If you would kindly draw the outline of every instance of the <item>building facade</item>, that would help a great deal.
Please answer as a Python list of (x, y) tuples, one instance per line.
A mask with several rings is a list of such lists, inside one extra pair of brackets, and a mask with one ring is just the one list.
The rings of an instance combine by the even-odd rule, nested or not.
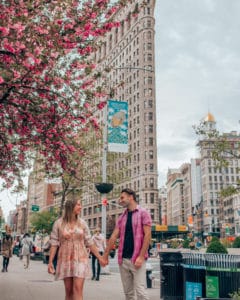
[[(154, 41), (155, 33), (154, 29), (155, 23), (154, 16), (155, 0), (145, 1), (146, 5), (140, 9), (137, 15), (133, 14), (137, 7), (141, 5), (141, 1), (132, 1), (115, 16), (116, 20), (120, 20), (120, 27), (112, 29), (101, 42), (98, 50), (95, 55), (98, 70), (104, 70), (109, 67), (107, 82), (111, 98), (118, 101), (126, 101), (128, 104), (128, 115), (129, 119), (128, 136), (128, 153), (107, 153), (107, 164), (106, 169), (107, 177), (107, 181), (114, 184), (113, 191), (108, 194), (107, 219), (107, 227), (114, 223), (117, 217), (121, 214), (122, 210), (118, 205), (118, 199), (121, 189), (128, 187), (136, 191), (137, 199), (140, 204), (148, 209), (154, 222), (159, 223), (158, 175), (157, 166), (156, 118), (155, 74), (154, 71), (155, 62), (154, 55)], [(94, 183), (87, 187), (83, 195), (83, 217), (88, 221), (89, 227), (93, 229), (96, 226), (101, 226), (101, 197), (94, 187)], [(89, 165), (88, 169), (91, 168), (93, 173), (101, 177), (103, 171), (101, 167), (97, 169), (93, 168)], [(98, 119), (103, 120), (104, 116), (103, 112), (98, 112)], [(102, 158), (101, 152), (99, 156), (100, 162)], [(98, 83), (101, 84), (101, 78)]]
[[(209, 113), (204, 120), (205, 128), (207, 134), (201, 136), (198, 143), (200, 151), (201, 165), (201, 169), (203, 212), (203, 223), (204, 235), (208, 235), (210, 233), (215, 233), (219, 235), (221, 230), (223, 220), (221, 220), (221, 198), (220, 191), (228, 187), (236, 185), (240, 177), (240, 155), (239, 148), (240, 136), (234, 131), (222, 134), (217, 138), (208, 134), (216, 132), (216, 122), (214, 116)], [(221, 155), (226, 163), (221, 164), (221, 161), (214, 159), (214, 152), (217, 146), (219, 139), (223, 142), (228, 144), (229, 146), (228, 150), (222, 152)]]
[(192, 215), (192, 199), (191, 176), (191, 166), (189, 163), (185, 163), (178, 169), (169, 169), (167, 179), (167, 224), (170, 225), (193, 225), (188, 223)]

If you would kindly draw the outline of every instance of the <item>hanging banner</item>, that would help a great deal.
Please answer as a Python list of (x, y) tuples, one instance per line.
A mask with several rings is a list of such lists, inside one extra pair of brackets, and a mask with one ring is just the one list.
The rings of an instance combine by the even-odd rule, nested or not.
[(107, 139), (108, 143), (108, 151), (111, 152), (128, 152), (128, 103), (126, 102), (113, 100), (109, 100), (108, 103), (108, 121), (107, 119), (108, 127), (108, 135)]

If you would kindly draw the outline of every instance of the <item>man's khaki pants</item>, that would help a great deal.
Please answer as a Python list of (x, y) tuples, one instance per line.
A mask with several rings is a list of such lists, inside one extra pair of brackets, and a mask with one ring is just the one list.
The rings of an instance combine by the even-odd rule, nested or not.
[(126, 300), (135, 300), (135, 293), (137, 296), (137, 300), (149, 300), (149, 298), (146, 292), (145, 283), (146, 285), (146, 263), (145, 261), (141, 267), (142, 268), (136, 268), (130, 259), (126, 259), (124, 258), (122, 263), (123, 264), (119, 265), (120, 273)]

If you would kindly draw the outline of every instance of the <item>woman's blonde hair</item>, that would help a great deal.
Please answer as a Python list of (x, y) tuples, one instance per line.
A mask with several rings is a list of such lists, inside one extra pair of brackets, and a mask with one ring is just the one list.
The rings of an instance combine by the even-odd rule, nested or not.
[[(70, 199), (66, 200), (64, 208), (63, 217), (63, 221), (64, 223), (68, 223), (72, 221), (72, 216), (74, 208), (79, 200), (80, 199)], [(78, 217), (78, 216), (76, 215), (75, 217), (77, 221)]]

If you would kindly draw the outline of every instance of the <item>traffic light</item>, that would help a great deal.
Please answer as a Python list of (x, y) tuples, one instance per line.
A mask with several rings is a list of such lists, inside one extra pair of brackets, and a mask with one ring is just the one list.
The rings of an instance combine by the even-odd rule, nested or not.
[(106, 198), (102, 199), (102, 204), (103, 206), (107, 206), (108, 204), (108, 202)]

